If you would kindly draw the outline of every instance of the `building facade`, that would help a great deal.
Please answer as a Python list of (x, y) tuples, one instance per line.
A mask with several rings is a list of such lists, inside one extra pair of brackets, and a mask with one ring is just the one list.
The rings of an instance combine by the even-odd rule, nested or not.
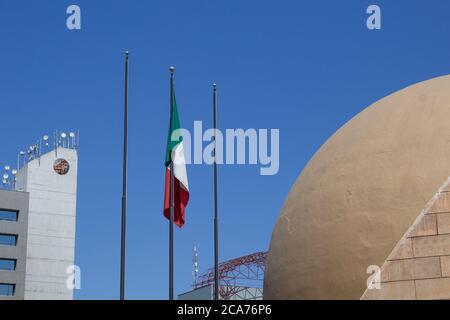
[(20, 192), (0, 190), (0, 299), (10, 298), (15, 299), (24, 299), (25, 285), (26, 259), (27, 238), (28, 228), (28, 214), (29, 194), (25, 192)]
[(68, 300), (73, 298), (73, 290), (71, 284), (75, 253), (76, 210), (77, 188), (77, 172), (78, 162), (77, 149), (68, 147), (58, 147), (42, 155), (34, 155), (14, 176), (12, 190), (0, 190), (0, 299), (27, 300)]

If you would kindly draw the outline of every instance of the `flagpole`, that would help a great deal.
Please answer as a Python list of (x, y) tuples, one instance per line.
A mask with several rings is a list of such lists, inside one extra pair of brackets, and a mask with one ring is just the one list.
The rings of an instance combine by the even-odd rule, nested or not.
[(122, 204), (122, 212), (121, 235), (121, 253), (120, 276), (120, 300), (125, 300), (125, 262), (126, 240), (126, 209), (127, 187), (127, 163), (128, 141), (128, 67), (129, 53), (127, 50), (125, 53), (125, 90), (124, 113), (124, 139), (123, 162), (123, 181)]
[(217, 155), (217, 147), (216, 143), (217, 137), (217, 86), (214, 82), (213, 87), (213, 112), (214, 138), (214, 155), (215, 159), (214, 164), (214, 258), (215, 262), (214, 265), (214, 300), (219, 300), (219, 255), (218, 224), (218, 178)]
[[(170, 162), (170, 211), (169, 234), (169, 300), (174, 300), (174, 166), (172, 156), (172, 151), (171, 149)], [(174, 74), (175, 68), (171, 65), (170, 70), (170, 124), (172, 124), (172, 119), (174, 104)]]

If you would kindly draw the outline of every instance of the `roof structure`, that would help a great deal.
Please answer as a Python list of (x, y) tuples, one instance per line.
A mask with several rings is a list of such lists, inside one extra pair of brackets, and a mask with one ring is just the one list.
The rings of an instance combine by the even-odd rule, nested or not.
[[(223, 300), (254, 300), (262, 298), (262, 290), (267, 252), (258, 252), (252, 254), (226, 261), (219, 264), (219, 297)], [(197, 278), (193, 285), (194, 289), (210, 285), (214, 285), (214, 268), (210, 268), (203, 274)]]

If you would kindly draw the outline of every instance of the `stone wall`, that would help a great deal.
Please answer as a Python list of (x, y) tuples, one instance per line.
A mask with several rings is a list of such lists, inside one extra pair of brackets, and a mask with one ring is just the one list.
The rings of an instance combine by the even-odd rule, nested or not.
[(390, 299), (397, 300), (402, 299), (417, 300), (432, 299), (450, 299), (450, 178), (440, 189), (437, 194), (433, 197), (413, 224), (398, 243), (381, 268), (379, 279), (379, 288), (367, 289), (361, 299)]

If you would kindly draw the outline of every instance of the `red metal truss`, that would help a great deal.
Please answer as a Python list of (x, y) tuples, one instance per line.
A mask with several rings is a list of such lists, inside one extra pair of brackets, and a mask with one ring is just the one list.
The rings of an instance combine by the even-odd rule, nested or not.
[[(219, 266), (219, 294), (221, 299), (226, 300), (242, 300), (262, 299), (262, 286), (264, 277), (265, 263), (267, 252), (258, 252), (245, 256), (244, 256), (220, 263)], [(210, 268), (196, 280), (193, 286), (195, 289), (210, 285), (214, 285), (214, 268)]]

